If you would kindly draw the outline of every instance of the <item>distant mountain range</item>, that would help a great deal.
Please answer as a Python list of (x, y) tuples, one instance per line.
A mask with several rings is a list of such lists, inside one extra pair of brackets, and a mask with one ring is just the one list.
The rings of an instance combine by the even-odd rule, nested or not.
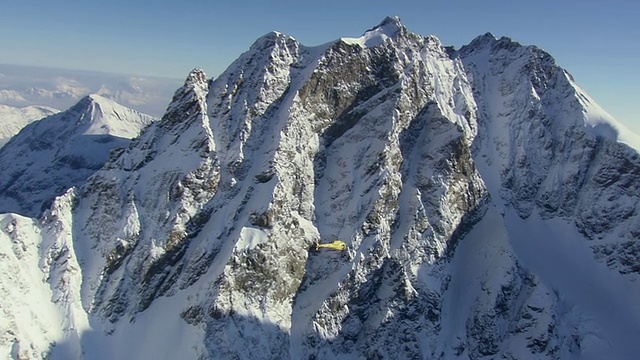
[(21, 107), (33, 105), (50, 107), (63, 110), (69, 108), (83, 97), (90, 94), (97, 94), (131, 108), (158, 118), (164, 113), (173, 93), (181, 85), (182, 79), (123, 75), (106, 73), (16, 65), (0, 64), (0, 104), (16, 107)]

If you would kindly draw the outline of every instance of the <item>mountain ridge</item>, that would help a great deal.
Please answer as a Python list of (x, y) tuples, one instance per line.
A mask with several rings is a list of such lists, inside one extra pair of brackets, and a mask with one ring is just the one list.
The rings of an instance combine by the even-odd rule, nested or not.
[(0, 164), (5, 170), (2, 174), (0, 193), (2, 197), (0, 211), (16, 213), (33, 217), (39, 217), (44, 209), (48, 208), (55, 197), (63, 194), (71, 187), (81, 185), (91, 174), (104, 165), (110, 155), (111, 150), (125, 145), (145, 126), (152, 121), (152, 117), (124, 107), (99, 95), (93, 94), (83, 98), (75, 105), (66, 111), (43, 118), (26, 126), (0, 149)]
[(0, 128), (0, 147), (4, 146), (7, 142), (25, 126), (33, 121), (38, 120), (52, 114), (59, 112), (59, 110), (45, 106), (35, 106), (33, 105), (21, 107), (16, 107), (5, 105), (0, 105), (0, 119), (1, 123)]
[[(34, 230), (23, 224), (27, 240), (44, 244), (51, 266), (41, 270), (57, 301), (58, 315), (71, 320), (60, 335), (4, 341), (3, 349), (22, 355), (25, 343), (54, 358), (141, 358), (171, 354), (201, 358), (360, 358), (550, 358), (616, 356), (622, 359), (636, 353), (637, 311), (630, 302), (608, 298), (608, 292), (639, 296), (637, 263), (638, 210), (640, 160), (637, 151), (586, 127), (582, 93), (544, 51), (487, 35), (454, 53), (435, 38), (401, 30), (391, 35), (376, 32), (377, 26), (358, 37), (309, 48), (276, 31), (260, 38), (219, 77), (209, 80), (201, 69), (192, 70), (161, 120), (153, 123), (125, 148), (115, 154), (81, 186), (58, 198)], [(313, 251), (314, 243), (342, 239), (348, 247), (341, 253)], [(14, 236), (14, 228), (3, 225), (2, 237)], [(397, 25), (399, 18), (386, 18), (380, 25)], [(61, 337), (64, 345), (46, 346)]]

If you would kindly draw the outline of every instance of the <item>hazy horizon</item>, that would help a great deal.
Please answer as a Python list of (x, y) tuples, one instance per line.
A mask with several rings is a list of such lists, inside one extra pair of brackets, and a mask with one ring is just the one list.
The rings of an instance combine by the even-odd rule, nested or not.
[(59, 2), (24, 1), (6, 3), (0, 16), (0, 29), (5, 35), (0, 40), (0, 63), (129, 75), (184, 79), (192, 68), (200, 67), (211, 77), (216, 77), (224, 70), (259, 37), (271, 31), (278, 31), (293, 37), (305, 46), (314, 46), (344, 37), (358, 36), (388, 16), (398, 16), (410, 31), (423, 35), (434, 34), (444, 45), (459, 48), (478, 36), (490, 31), (497, 37), (507, 36), (524, 45), (535, 45), (549, 52), (564, 69), (608, 112), (635, 132), (640, 132), (640, 120), (634, 112), (640, 77), (637, 65), (640, 61), (639, 27), (635, 16), (640, 12), (640, 4), (615, 0), (605, 3), (588, 0), (578, 4), (546, 0), (534, 4), (503, 1), (474, 2), (470, 1), (425, 3), (416, 0), (374, 5), (362, 0), (346, 2), (332, 1), (310, 3), (276, 0), (266, 3), (255, 1), (215, 4), (199, 0), (188, 0), (181, 2), (158, 1), (151, 3), (116, 1), (89, 4), (75, 0)]

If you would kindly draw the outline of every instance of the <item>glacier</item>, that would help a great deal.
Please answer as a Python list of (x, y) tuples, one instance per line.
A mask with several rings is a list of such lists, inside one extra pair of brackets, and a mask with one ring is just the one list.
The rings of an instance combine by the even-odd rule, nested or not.
[[(594, 359), (632, 359), (640, 350), (640, 299), (638, 241), (640, 234), (640, 162), (638, 137), (614, 122), (544, 50), (485, 33), (458, 50), (442, 45), (436, 37), (412, 33), (395, 17), (390, 17), (358, 38), (345, 38), (310, 48), (277, 31), (262, 36), (216, 79), (209, 79), (201, 68), (192, 70), (161, 118), (140, 127), (87, 176), (60, 192), (40, 216), (7, 213), (0, 216), (1, 287), (12, 301), (3, 300), (0, 351), (5, 357), (38, 359), (267, 358)], [(348, 246), (344, 252), (313, 252), (314, 243), (342, 239)], [(15, 137), (8, 145), (29, 144), (37, 139)], [(47, 168), (31, 160), (33, 172)], [(29, 192), (14, 191), (28, 200)]]

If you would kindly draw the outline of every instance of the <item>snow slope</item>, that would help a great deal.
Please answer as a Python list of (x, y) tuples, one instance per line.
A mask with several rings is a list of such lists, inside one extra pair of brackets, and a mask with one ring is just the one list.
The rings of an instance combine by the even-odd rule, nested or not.
[(505, 215), (505, 222), (512, 245), (519, 260), (531, 271), (537, 274), (546, 286), (559, 294), (564, 309), (581, 319), (577, 328), (582, 357), (586, 359), (601, 359), (605, 358), (630, 359), (636, 356), (640, 350), (637, 340), (640, 335), (640, 287), (637, 281), (630, 281), (611, 271), (603, 264), (593, 261), (593, 252), (575, 226), (561, 219), (543, 220), (536, 214), (526, 221), (517, 216), (514, 211)]
[(585, 126), (590, 127), (595, 134), (621, 142), (639, 151), (640, 151), (640, 135), (634, 133), (622, 124), (616, 120), (596, 103), (591, 97), (570, 78), (569, 78), (572, 86), (574, 87), (580, 102), (584, 108), (585, 118)]
[(0, 167), (5, 170), (1, 173), (0, 190), (0, 211), (17, 213), (28, 216), (38, 217), (44, 209), (48, 207), (55, 196), (63, 195), (70, 187), (82, 184), (88, 177), (105, 163), (110, 155), (110, 151), (127, 145), (132, 138), (138, 135), (141, 129), (153, 120), (150, 116), (141, 114), (98, 95), (91, 95), (84, 98), (73, 107), (66, 111), (42, 119), (27, 126), (0, 150)]
[(0, 272), (2, 276), (0, 287), (3, 295), (0, 301), (2, 307), (0, 348), (4, 358), (44, 358), (49, 351), (50, 346), (63, 336), (61, 326), (62, 318), (52, 302), (46, 301), (52, 297), (51, 290), (44, 281), (44, 274), (40, 271), (41, 255), (39, 248), (41, 240), (40, 230), (36, 220), (10, 214), (2, 214), (0, 218), (0, 250), (3, 260), (0, 264)]
[(42, 106), (28, 106), (19, 108), (6, 105), (0, 105), (0, 147), (1, 147), (8, 142), (10, 138), (17, 134), (24, 126), (34, 121), (59, 112), (59, 110), (50, 107)]

